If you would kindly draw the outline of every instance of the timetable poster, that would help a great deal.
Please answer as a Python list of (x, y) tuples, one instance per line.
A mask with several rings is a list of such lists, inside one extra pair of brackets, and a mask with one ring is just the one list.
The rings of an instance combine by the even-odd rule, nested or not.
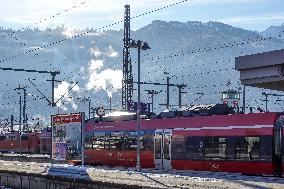
[(76, 160), (81, 159), (82, 150), (82, 140), (83, 132), (82, 134), (83, 128), (82, 130), (84, 123), (84, 113), (78, 113), (76, 114), (57, 115), (53, 115), (51, 116), (52, 126), (52, 159), (57, 160)]

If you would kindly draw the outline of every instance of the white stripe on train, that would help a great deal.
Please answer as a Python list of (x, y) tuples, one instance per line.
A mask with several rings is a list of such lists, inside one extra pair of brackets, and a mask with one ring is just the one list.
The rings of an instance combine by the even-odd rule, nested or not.
[(190, 131), (207, 130), (220, 130), (237, 129), (253, 129), (268, 128), (272, 128), (275, 126), (273, 125), (255, 125), (251, 126), (229, 126), (215, 127), (217, 126), (212, 127), (208, 127), (192, 128), (176, 128), (172, 130), (179, 131)]

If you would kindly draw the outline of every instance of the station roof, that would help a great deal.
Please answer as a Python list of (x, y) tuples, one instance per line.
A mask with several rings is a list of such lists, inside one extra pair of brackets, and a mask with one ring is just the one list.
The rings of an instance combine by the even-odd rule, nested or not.
[(276, 90), (280, 91), (284, 91), (284, 49), (278, 50), (267, 52), (249, 55), (237, 57), (235, 59), (235, 69), (240, 71), (240, 79), (242, 84), (245, 85), (261, 88)]

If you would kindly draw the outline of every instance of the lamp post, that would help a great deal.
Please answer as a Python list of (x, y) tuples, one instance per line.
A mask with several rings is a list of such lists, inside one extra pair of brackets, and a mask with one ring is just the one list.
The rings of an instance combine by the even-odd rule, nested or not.
[(141, 97), (140, 80), (140, 56), (141, 50), (144, 50), (151, 49), (146, 42), (143, 42), (139, 40), (136, 42), (133, 40), (129, 45), (128, 47), (131, 48), (137, 48), (138, 50), (138, 94), (137, 111), (137, 167), (136, 167), (138, 172), (140, 172), (141, 167), (140, 162), (140, 133), (141, 119), (140, 115), (141, 111), (141, 100), (140, 95)]

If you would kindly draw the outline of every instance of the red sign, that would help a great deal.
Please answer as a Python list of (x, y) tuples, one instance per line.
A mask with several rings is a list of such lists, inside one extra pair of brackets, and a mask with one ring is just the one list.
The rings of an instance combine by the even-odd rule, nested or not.
[(71, 115), (56, 115), (52, 117), (53, 123), (55, 124), (60, 123), (58, 124), (65, 123), (81, 123), (81, 118), (80, 114), (73, 114)]

